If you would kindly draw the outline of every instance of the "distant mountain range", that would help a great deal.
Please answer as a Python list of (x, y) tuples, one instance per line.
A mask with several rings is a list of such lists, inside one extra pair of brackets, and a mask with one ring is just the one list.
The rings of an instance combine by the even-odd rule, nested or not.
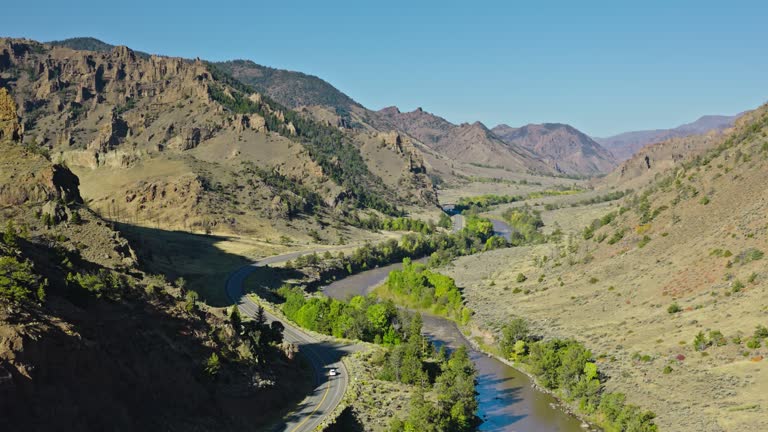
[[(213, 64), (228, 74), (290, 109), (320, 107), (324, 110), (310, 109), (302, 111), (332, 125), (331, 117), (336, 117), (336, 125), (378, 132), (396, 131), (407, 135), (431, 150), (456, 162), (503, 168), (507, 170), (545, 174), (592, 176), (608, 173), (622, 161), (627, 159), (645, 145), (670, 138), (694, 135), (730, 127), (737, 116), (705, 116), (695, 122), (672, 129), (630, 132), (606, 138), (591, 138), (570, 125), (553, 123), (531, 124), (517, 128), (502, 124), (489, 130), (481, 121), (457, 125), (421, 109), (404, 113), (394, 106), (375, 111), (368, 109), (329, 83), (318, 77), (299, 72), (277, 69), (257, 64), (249, 60), (232, 60)], [(83, 37), (51, 42), (53, 46), (62, 46), (78, 50), (105, 52), (112, 50), (114, 46), (94, 38)], [(143, 58), (147, 53), (135, 52)]]
[(720, 131), (732, 127), (735, 121), (742, 113), (733, 116), (715, 115), (708, 115), (700, 117), (698, 120), (670, 129), (662, 129), (627, 132), (604, 138), (595, 138), (595, 141), (599, 143), (609, 150), (621, 161), (628, 159), (646, 145), (655, 143), (667, 140), (671, 138), (679, 138), (706, 133), (710, 131)]

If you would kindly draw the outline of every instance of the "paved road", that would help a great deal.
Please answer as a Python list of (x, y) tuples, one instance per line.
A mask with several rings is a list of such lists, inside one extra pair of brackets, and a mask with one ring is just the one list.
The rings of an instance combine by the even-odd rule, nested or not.
[(465, 218), (462, 214), (458, 214), (451, 217), (452, 221), (452, 232), (456, 233), (457, 232), (461, 231), (464, 227), (465, 223)]
[[(272, 430), (290, 432), (313, 431), (322, 421), (340, 402), (348, 384), (348, 373), (340, 358), (355, 348), (351, 346), (334, 343), (318, 339), (289, 323), (281, 320), (269, 313), (265, 313), (269, 321), (279, 320), (285, 326), (284, 335), (285, 340), (297, 344), (300, 352), (307, 359), (314, 371), (315, 385), (314, 390)], [(226, 292), (232, 304), (237, 304), (241, 313), (251, 317), (255, 316), (258, 306), (244, 294), (243, 286), (246, 278), (260, 267), (289, 260), (314, 251), (304, 251), (270, 257), (241, 268), (231, 274), (226, 284)], [(337, 376), (330, 377), (327, 372), (334, 367), (341, 373)]]

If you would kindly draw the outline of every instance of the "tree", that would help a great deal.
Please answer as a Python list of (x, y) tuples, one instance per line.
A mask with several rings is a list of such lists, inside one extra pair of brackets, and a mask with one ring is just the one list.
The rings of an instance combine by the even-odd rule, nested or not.
[(502, 328), (502, 335), (500, 343), (501, 348), (506, 357), (510, 357), (515, 351), (515, 346), (518, 341), (524, 341), (528, 338), (529, 328), (527, 321), (522, 318), (514, 318)]
[(440, 227), (446, 229), (450, 229), (452, 226), (452, 219), (445, 213), (441, 213), (439, 218), (438, 225)]
[(192, 312), (196, 310), (196, 303), (199, 297), (199, 295), (194, 291), (189, 291), (185, 296), (185, 302), (184, 309), (188, 312)]
[(219, 357), (214, 351), (206, 361), (204, 367), (206, 373), (213, 377), (217, 376), (220, 370), (220, 362)]
[(12, 220), (7, 221), (6, 229), (3, 236), (3, 240), (4, 244), (10, 247), (17, 247), (17, 243), (18, 235)]
[(34, 291), (39, 301), (44, 300), (44, 288), (46, 281), (40, 279), (33, 271), (32, 265), (28, 262), (20, 262), (15, 257), (2, 256), (0, 259), (0, 300), (13, 304), (20, 304), (32, 299)]
[(242, 329), (242, 319), (237, 305), (234, 305), (230, 313), (229, 317), (230, 323), (234, 329), (235, 333), (239, 335)]

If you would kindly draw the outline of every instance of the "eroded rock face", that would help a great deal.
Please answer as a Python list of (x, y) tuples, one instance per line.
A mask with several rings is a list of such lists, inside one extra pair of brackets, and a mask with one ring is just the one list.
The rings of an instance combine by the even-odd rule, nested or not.
[(26, 204), (37, 204), (49, 201), (61, 201), (67, 203), (83, 203), (79, 190), (79, 179), (67, 168), (61, 165), (49, 165), (37, 171), (29, 171), (23, 167), (14, 176), (14, 182), (0, 184), (0, 205), (11, 206)]
[(17, 113), (17, 108), (16, 103), (5, 88), (0, 88), (0, 141), (7, 140), (18, 141), (21, 137), (21, 127), (19, 123), (19, 119)]

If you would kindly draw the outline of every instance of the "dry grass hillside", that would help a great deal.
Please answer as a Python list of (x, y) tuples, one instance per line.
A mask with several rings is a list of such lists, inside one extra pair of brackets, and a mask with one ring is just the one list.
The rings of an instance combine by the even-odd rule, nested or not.
[[(491, 337), (512, 316), (527, 317), (542, 336), (573, 337), (590, 347), (609, 377), (608, 388), (626, 393), (629, 400), (656, 412), (661, 430), (688, 431), (762, 431), (768, 429), (768, 364), (764, 359), (768, 354), (768, 276), (764, 254), (768, 247), (768, 109), (765, 105), (741, 118), (734, 129), (723, 136), (704, 138), (708, 149), (701, 149), (651, 176), (651, 183), (621, 202), (590, 207), (563, 208), (542, 214), (548, 225), (557, 222), (566, 233), (561, 242), (496, 251), (459, 259), (447, 272), (458, 280), (479, 326), (491, 332), (477, 332), (477, 336)], [(676, 154), (680, 141), (671, 141), (669, 154)], [(528, 278), (523, 282), (516, 281), (520, 272)]]

